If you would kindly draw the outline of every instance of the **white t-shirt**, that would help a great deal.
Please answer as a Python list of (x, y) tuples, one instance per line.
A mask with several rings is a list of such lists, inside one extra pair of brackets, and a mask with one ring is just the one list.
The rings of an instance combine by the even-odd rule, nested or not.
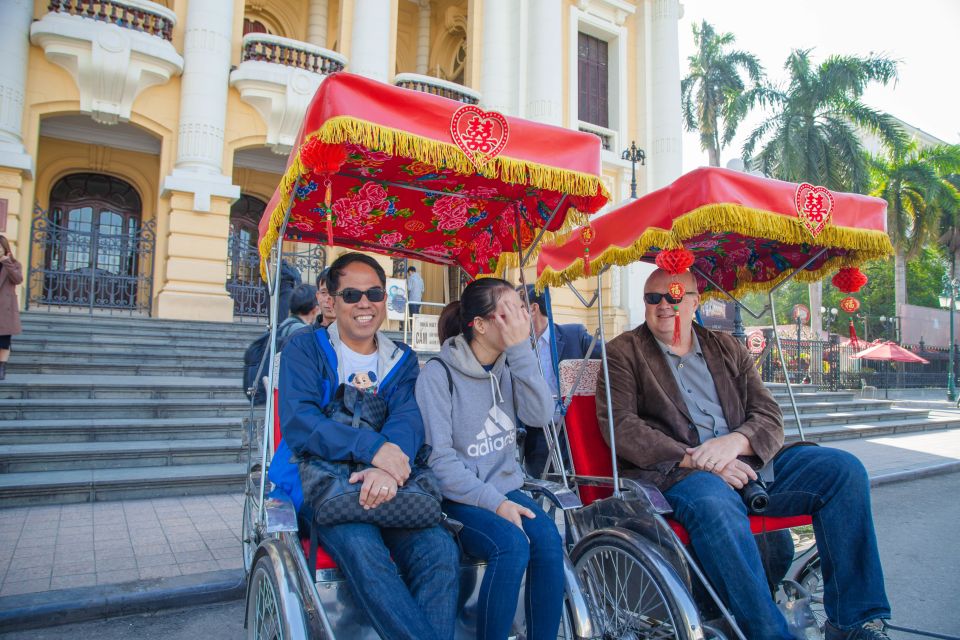
[[(342, 343), (337, 348), (338, 361), (338, 374), (340, 378), (339, 383), (351, 384), (373, 391), (377, 389), (380, 379), (380, 373), (378, 369), (378, 354), (376, 350), (368, 355), (357, 353)], [(370, 383), (368, 387), (366, 383), (367, 379)]]

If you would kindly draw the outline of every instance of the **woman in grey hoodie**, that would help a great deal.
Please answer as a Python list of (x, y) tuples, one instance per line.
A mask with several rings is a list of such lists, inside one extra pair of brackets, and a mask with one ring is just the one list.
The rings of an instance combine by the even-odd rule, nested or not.
[(479, 596), (477, 637), (482, 640), (503, 640), (508, 637), (517, 606), (522, 578), (526, 571), (525, 609), (528, 640), (555, 640), (558, 631), (564, 594), (562, 542), (554, 522), (521, 490), (524, 474), (517, 460), (516, 421), (538, 426), (547, 424), (554, 412), (554, 401), (540, 370), (529, 339), (530, 321), (517, 293), (507, 281), (488, 277), (468, 284), (460, 301), (449, 303), (440, 316), (440, 334), (443, 345), (438, 358), (425, 364), (416, 384), (416, 397), (426, 427), (426, 441), (434, 448), (429, 462), (440, 483), (446, 513), (465, 525), (459, 536), (465, 552), (488, 561)]

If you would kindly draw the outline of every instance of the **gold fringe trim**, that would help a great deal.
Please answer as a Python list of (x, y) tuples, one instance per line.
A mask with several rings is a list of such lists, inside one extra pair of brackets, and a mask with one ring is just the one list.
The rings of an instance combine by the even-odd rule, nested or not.
[[(851, 251), (849, 255), (832, 257), (815, 271), (801, 271), (794, 278), (802, 282), (815, 282), (841, 267), (860, 265), (868, 261), (893, 255), (893, 249), (888, 236), (885, 232), (828, 225), (815, 240), (799, 219), (735, 204), (710, 204), (698, 208), (676, 219), (670, 231), (652, 227), (646, 230), (637, 241), (627, 247), (611, 246), (590, 261), (590, 273), (608, 265), (626, 265), (639, 260), (653, 247), (676, 248), (689, 239), (704, 233), (735, 233), (748, 237), (762, 238), (787, 244), (810, 244), (830, 248), (841, 248)], [(584, 259), (579, 259), (559, 272), (547, 266), (536, 282), (538, 290), (548, 286), (563, 286), (567, 280), (571, 281), (584, 276)], [(739, 295), (751, 292), (766, 292), (787, 277), (788, 272), (766, 282), (743, 282), (730, 294)], [(706, 299), (725, 296), (720, 292), (709, 292), (702, 297)]]
[[(316, 131), (307, 136), (303, 143), (315, 138), (326, 143), (354, 143), (373, 151), (378, 151), (423, 162), (434, 166), (447, 168), (465, 176), (477, 173), (487, 178), (580, 196), (592, 197), (600, 193), (606, 200), (610, 199), (609, 191), (598, 176), (501, 156), (495, 157), (478, 169), (459, 147), (453, 144), (435, 140), (347, 116), (338, 116), (328, 120)], [(279, 188), (282, 199), (271, 213), (269, 229), (259, 245), (261, 260), (261, 275), (266, 278), (265, 263), (276, 240), (289, 205), (290, 196), (298, 179), (307, 172), (300, 159), (298, 152), (282, 178)], [(586, 216), (571, 209), (562, 228), (553, 233), (553, 241), (561, 241), (562, 235), (585, 223)]]

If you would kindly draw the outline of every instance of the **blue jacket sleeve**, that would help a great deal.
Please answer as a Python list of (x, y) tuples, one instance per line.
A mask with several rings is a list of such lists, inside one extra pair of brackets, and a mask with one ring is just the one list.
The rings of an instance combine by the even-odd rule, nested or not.
[(400, 366), (402, 368), (393, 374), (398, 376), (396, 384), (389, 393), (387, 400), (389, 412), (388, 417), (380, 432), (390, 442), (397, 445), (409, 458), (412, 464), (425, 438), (424, 422), (415, 397), (415, 388), (419, 367), (416, 355), (410, 351)]
[[(328, 383), (324, 378), (320, 353), (312, 333), (306, 332), (293, 338), (285, 347), (281, 355), (279, 407), (282, 436), (291, 450), (299, 454), (307, 452), (329, 461), (355, 461), (369, 464), (377, 451), (387, 438), (376, 432), (338, 423), (326, 417), (323, 413), (324, 403), (328, 400), (326, 390)], [(411, 385), (410, 393), (411, 401), (415, 402)], [(422, 435), (422, 420), (419, 428)]]
[[(590, 347), (593, 337), (587, 329), (582, 325), (577, 325), (579, 328), (579, 333), (580, 353), (585, 355)], [(596, 345), (590, 355), (590, 359), (600, 359), (602, 355), (601, 345), (598, 338)]]

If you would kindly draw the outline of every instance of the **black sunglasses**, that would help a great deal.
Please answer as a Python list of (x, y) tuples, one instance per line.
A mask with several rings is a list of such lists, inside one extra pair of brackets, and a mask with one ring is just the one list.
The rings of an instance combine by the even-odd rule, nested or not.
[(375, 287), (365, 290), (361, 290), (354, 288), (346, 288), (338, 292), (330, 295), (341, 297), (344, 302), (350, 304), (355, 304), (359, 302), (364, 294), (370, 302), (375, 303), (381, 302), (385, 299), (386, 293), (382, 287)]
[[(664, 297), (669, 304), (678, 304), (682, 301), (683, 297), (679, 298), (675, 298), (668, 293), (649, 292), (644, 294), (644, 300), (647, 304), (654, 305), (659, 304)], [(682, 295), (688, 295), (692, 292), (687, 292)]]

